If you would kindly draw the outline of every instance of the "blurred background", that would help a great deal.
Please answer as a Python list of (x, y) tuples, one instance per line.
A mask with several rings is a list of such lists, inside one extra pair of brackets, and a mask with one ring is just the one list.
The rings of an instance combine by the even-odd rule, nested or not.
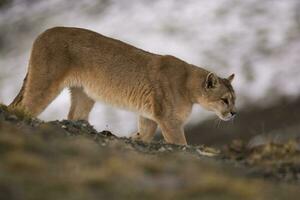
[[(0, 101), (8, 105), (16, 95), (21, 87), (26, 72), (31, 47), (34, 40), (39, 34), (48, 28), (55, 26), (72, 26), (90, 29), (105, 35), (122, 40), (145, 50), (160, 54), (170, 54), (188, 62), (215, 72), (220, 76), (226, 77), (232, 73), (237, 74), (233, 84), (237, 94), (238, 117), (233, 122), (220, 122), (213, 114), (203, 110), (199, 106), (195, 106), (186, 129), (189, 143), (223, 144), (235, 138), (244, 139), (254, 138), (255, 142), (270, 136), (276, 139), (287, 137), (300, 137), (300, 13), (300, 0), (277, 1), (273, 0), (218, 0), (214, 1), (206, 0), (199, 1), (191, 0), (180, 1), (172, 0), (88, 0), (74, 1), (52, 0), (43, 1), (37, 0), (0, 0)], [(107, 129), (120, 136), (126, 136), (136, 131), (137, 119), (134, 113), (121, 110), (97, 102), (90, 116), (90, 122), (99, 130)], [(60, 96), (41, 114), (40, 118), (44, 120), (53, 120), (66, 118), (70, 103), (68, 90), (64, 90)]]

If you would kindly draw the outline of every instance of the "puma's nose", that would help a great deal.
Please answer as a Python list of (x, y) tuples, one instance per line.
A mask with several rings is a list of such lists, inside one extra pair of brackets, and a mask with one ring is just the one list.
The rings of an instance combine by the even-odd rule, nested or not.
[(236, 111), (232, 111), (230, 112), (233, 117), (236, 116), (237, 112)]

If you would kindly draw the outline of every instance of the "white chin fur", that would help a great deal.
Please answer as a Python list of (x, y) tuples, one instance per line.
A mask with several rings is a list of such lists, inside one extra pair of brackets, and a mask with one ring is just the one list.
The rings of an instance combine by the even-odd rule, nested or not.
[(222, 118), (224, 117), (220, 118), (221, 120), (225, 121), (229, 121), (233, 118), (232, 117)]
[(229, 121), (233, 118), (231, 114), (229, 117), (229, 115), (225, 117), (220, 114), (217, 113), (217, 115), (221, 120), (225, 121)]

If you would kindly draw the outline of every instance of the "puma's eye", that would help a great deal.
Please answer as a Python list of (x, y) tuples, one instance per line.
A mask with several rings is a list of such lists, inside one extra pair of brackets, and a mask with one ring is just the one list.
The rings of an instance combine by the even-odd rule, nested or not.
[(227, 98), (221, 98), (221, 99), (227, 106), (229, 103), (229, 102)]

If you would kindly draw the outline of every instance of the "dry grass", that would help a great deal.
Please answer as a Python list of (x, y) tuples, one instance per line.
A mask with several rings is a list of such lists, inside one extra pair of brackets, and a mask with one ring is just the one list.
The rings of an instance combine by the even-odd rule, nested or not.
[(12, 114), (10, 115), (15, 115), (18, 119), (26, 121), (31, 121), (32, 117), (33, 118), (29, 111), (28, 112), (25, 108), (17, 106), (12, 106), (12, 107), (4, 105), (5, 104), (0, 104), (0, 110), (4, 110), (2, 111)]
[[(219, 157), (211, 158), (199, 154), (196, 149), (201, 147), (182, 147), (157, 143), (147, 144), (134, 142), (130, 140), (116, 138), (112, 136), (105, 136), (80, 122), (65, 121), (61, 122), (42, 123), (38, 126), (33, 127), (28, 123), (21, 124), (16, 121), (12, 121), (1, 116), (9, 111), (5, 108), (0, 107), (0, 119), (0, 199), (14, 200), (25, 199), (42, 199), (46, 200), (61, 199), (77, 200), (82, 199), (177, 199), (193, 199), (226, 200), (242, 199), (246, 200), (275, 199), (297, 199), (300, 194), (297, 185), (282, 184), (249, 177), (246, 172), (246, 168), (236, 167), (226, 162)], [(157, 151), (163, 147), (166, 151)]]

